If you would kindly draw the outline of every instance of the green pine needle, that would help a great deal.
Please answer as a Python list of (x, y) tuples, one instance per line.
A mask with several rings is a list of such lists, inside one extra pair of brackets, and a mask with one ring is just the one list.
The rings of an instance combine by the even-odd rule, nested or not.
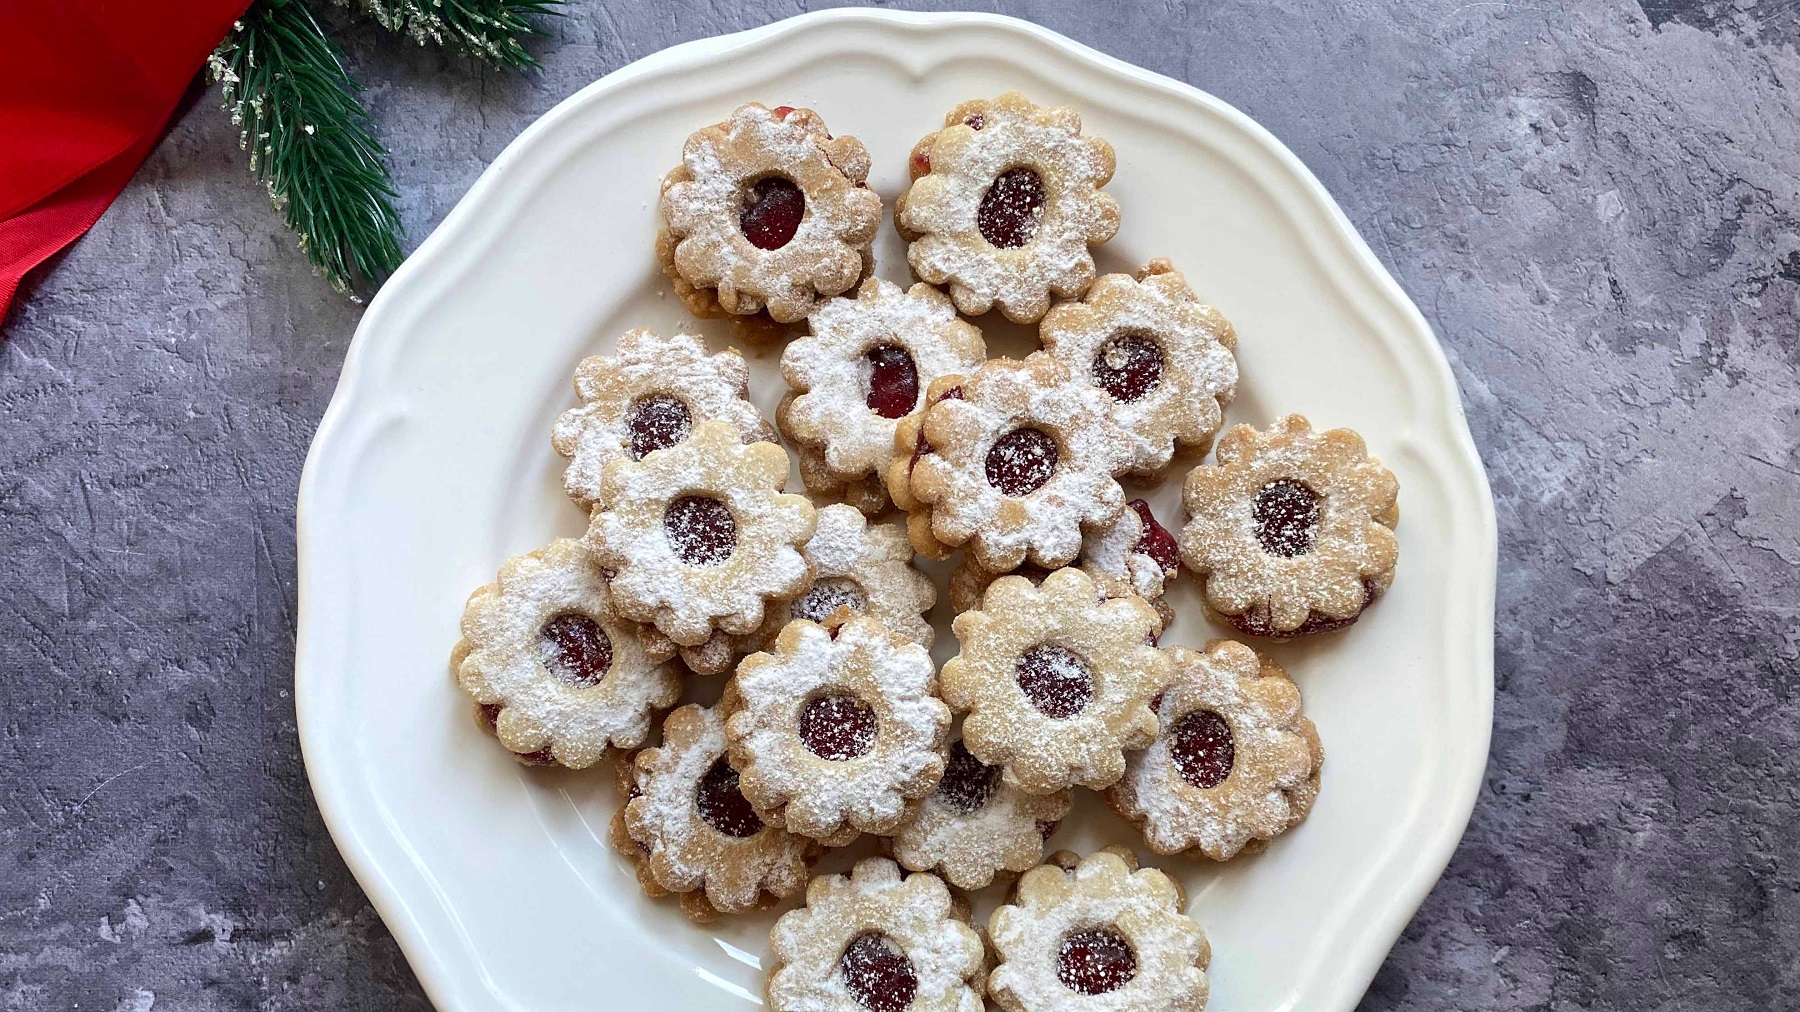
[(342, 51), (328, 38), (303, 0), (256, 0), (208, 61), (213, 78), (221, 83), (226, 108), (241, 130), (239, 145), (249, 151), (251, 168), (264, 183), (307, 256), (339, 292), (349, 292), (357, 277), (377, 282), (393, 272), (402, 260), (399, 220), (392, 203), (398, 197), (385, 163), (386, 151), (373, 134), (370, 118), (357, 97), (362, 88), (346, 73)]
[(537, 67), (537, 60), (522, 46), (521, 38), (544, 34), (532, 18), (558, 15), (563, 0), (355, 0), (364, 11), (386, 29), (407, 34), (421, 45), (428, 43), (450, 46), (497, 66), (512, 68)]

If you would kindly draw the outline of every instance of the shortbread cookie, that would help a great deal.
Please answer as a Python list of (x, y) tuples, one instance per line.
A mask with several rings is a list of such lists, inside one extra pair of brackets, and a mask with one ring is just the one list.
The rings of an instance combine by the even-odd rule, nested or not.
[(1368, 454), (1362, 438), (1347, 428), (1314, 433), (1305, 417), (1290, 414), (1262, 432), (1240, 424), (1219, 440), (1215, 465), (1194, 468), (1185, 479), (1183, 500), (1189, 519), (1180, 537), (1183, 560), (1202, 580), (1207, 603), (1244, 633), (1261, 636), (1290, 637), (1330, 631), (1348, 625), (1391, 584), (1397, 559), (1397, 482), (1393, 474)]
[(996, 909), (989, 920), (989, 936), (997, 960), (988, 980), (988, 994), (1006, 1012), (1042, 1012), (1080, 1008), (1106, 1009), (1112, 1012), (1198, 1012), (1206, 1006), (1211, 949), (1200, 926), (1182, 913), (1183, 897), (1175, 881), (1157, 869), (1137, 869), (1135, 861), (1109, 850), (1091, 854), (1068, 869), (1050, 863), (1029, 871), (1020, 879), (1012, 901)]
[[(621, 798), (621, 803), (609, 822), (608, 839), (615, 850), (629, 862), (640, 887), (649, 897), (658, 898), (671, 894), (651, 874), (649, 862), (651, 847), (631, 838), (627, 817), (627, 808), (630, 801), (642, 796), (642, 792), (636, 785), (636, 751), (620, 755), (615, 765), (615, 783)], [(719, 911), (708, 902), (703, 891), (679, 893), (679, 904), (684, 914), (697, 923), (706, 923), (716, 919)], [(758, 900), (759, 907), (773, 902), (774, 898), (765, 893)]]
[(1130, 757), (1125, 776), (1107, 792), (1107, 802), (1124, 818), (1140, 827), (1151, 850), (1164, 854), (1195, 850), (1221, 862), (1234, 856), (1253, 840), (1269, 840), (1301, 822), (1310, 808), (1324, 754), (1310, 720), (1302, 714), (1300, 690), (1279, 666), (1243, 644), (1219, 639), (1202, 652), (1179, 646), (1169, 651), (1177, 673), (1159, 703), (1159, 734), (1149, 748)]
[[(1155, 520), (1145, 499), (1132, 499), (1114, 522), (1085, 532), (1079, 566), (1094, 579), (1103, 597), (1141, 596), (1158, 610), (1165, 628), (1173, 615), (1162, 600), (1168, 582), (1177, 576), (1180, 552), (1175, 538)], [(1038, 585), (1050, 571), (1028, 564), (1007, 573), (994, 573), (967, 558), (948, 578), (949, 599), (957, 613), (979, 607), (981, 594), (995, 580), (1004, 575), (1020, 575)]]
[(1176, 449), (1204, 454), (1221, 425), (1223, 407), (1231, 399), (1237, 383), (1236, 336), (1230, 324), (1215, 308), (1202, 304), (1165, 259), (1147, 266), (1136, 278), (1121, 273), (1100, 277), (1080, 302), (1061, 303), (1046, 313), (1039, 330), (1044, 350), (1108, 394), (1113, 404), (1112, 416), (1129, 436), (1128, 470), (1137, 475), (1155, 478), (1168, 466)]
[(602, 564), (613, 571), (612, 590), (620, 611), (636, 621), (652, 623), (676, 645), (699, 646), (717, 631), (738, 635), (750, 633), (763, 622), (768, 600), (794, 597), (808, 588), (812, 573), (799, 548), (815, 533), (815, 509), (805, 496), (782, 494), (789, 467), (786, 451), (772, 443), (744, 444), (734, 427), (717, 420), (699, 423), (687, 440), (637, 461), (616, 460), (606, 467), (587, 536)]
[(735, 701), (727, 723), (732, 762), (741, 774), (741, 789), (765, 820), (832, 846), (844, 846), (861, 833), (887, 834), (900, 822), (907, 801), (929, 794), (943, 775), (950, 711), (937, 696), (937, 676), (927, 649), (864, 616), (842, 620), (842, 612), (827, 626), (798, 618), (783, 629), (770, 652), (753, 654), (740, 662), (732, 683)]
[(931, 795), (910, 804), (906, 815), (888, 842), (892, 855), (910, 870), (936, 872), (961, 890), (986, 888), (1002, 872), (1023, 872), (1041, 861), (1045, 840), (1068, 813), (1074, 800), (1070, 790), (1041, 795), (1026, 794), (1000, 781), (1000, 768), (982, 763), (959, 740), (953, 743), (943, 777)]
[(744, 442), (774, 440), (774, 433), (748, 398), (748, 369), (741, 354), (734, 349), (709, 355), (702, 338), (686, 333), (664, 339), (641, 327), (619, 337), (615, 356), (588, 356), (577, 368), (573, 384), (583, 404), (562, 414), (553, 428), (552, 443), (557, 452), (570, 459), (563, 478), (565, 490), (577, 504), (589, 510), (598, 496), (603, 466), (615, 459), (639, 460), (652, 451), (682, 442), (699, 422), (715, 418), (731, 424)]
[(663, 890), (682, 893), (701, 891), (711, 906), (721, 912), (741, 912), (757, 907), (764, 893), (778, 898), (792, 894), (806, 882), (808, 866), (822, 850), (816, 842), (763, 822), (740, 791), (738, 774), (728, 761), (724, 719), (720, 711), (690, 704), (673, 711), (663, 723), (661, 746), (640, 751), (634, 761), (636, 796), (625, 805), (625, 834), (647, 852), (642, 863), (650, 881)]
[(989, 571), (1009, 571), (1028, 561), (1048, 569), (1068, 564), (1080, 553), (1083, 526), (1096, 527), (1113, 521), (1124, 507), (1124, 495), (1115, 475), (1122, 470), (1126, 449), (1124, 432), (1110, 419), (1111, 406), (1103, 392), (1072, 375), (1060, 362), (1039, 351), (1022, 360), (992, 359), (960, 381), (961, 397), (940, 400), (925, 409), (921, 430), (930, 450), (911, 464), (910, 495), (931, 508), (931, 534), (943, 545), (963, 547)]
[(972, 558), (965, 557), (959, 566), (951, 572), (947, 582), (948, 598), (954, 611), (958, 614), (981, 607), (982, 596), (992, 583), (1004, 576), (1017, 576), (1027, 579), (1034, 585), (1040, 585), (1051, 571), (1032, 564), (1026, 564), (1009, 572), (991, 572)]
[(864, 282), (854, 298), (834, 298), (820, 305), (809, 318), (810, 335), (790, 341), (781, 358), (781, 371), (793, 394), (777, 416), (783, 435), (822, 458), (826, 475), (838, 485), (884, 474), (892, 458), (896, 420), (918, 411), (930, 382), (941, 376), (968, 372), (986, 358), (985, 345), (978, 329), (958, 318), (949, 298), (926, 284), (916, 284), (910, 291), (873, 277)]
[[(691, 646), (678, 645), (653, 625), (638, 625), (639, 642), (650, 659), (661, 661), (679, 657), (681, 661), (693, 674), (706, 676), (719, 674), (729, 671), (743, 655), (756, 648), (757, 636), (736, 636), (723, 632), (715, 632), (699, 645)], [(781, 602), (772, 600), (767, 608), (772, 613)]]
[(639, 646), (634, 625), (620, 617), (600, 565), (580, 541), (560, 538), (543, 549), (509, 560), (500, 570), (497, 582), (477, 589), (468, 600), (461, 622), (462, 638), (452, 652), (451, 667), (460, 685), (473, 697), (504, 746), (522, 757), (547, 757), (570, 768), (583, 768), (600, 760), (610, 748), (630, 749), (644, 742), (654, 712), (673, 705), (682, 690), (676, 669), (650, 660)]
[(1090, 247), (1110, 240), (1120, 227), (1117, 201), (1100, 190), (1112, 177), (1116, 160), (1110, 144), (1099, 138), (1081, 136), (1081, 116), (1068, 107), (1036, 107), (1020, 94), (1008, 93), (993, 101), (967, 101), (947, 114), (944, 127), (916, 145), (909, 163), (910, 186), (895, 203), (895, 221), (908, 245), (908, 260), (916, 277), (933, 284), (947, 285), (958, 310), (976, 316), (997, 304), (1006, 317), (1018, 323), (1036, 323), (1049, 307), (1050, 297), (1079, 297), (1094, 280), (1095, 268)]
[(822, 299), (850, 290), (863, 276), (881, 216), (881, 199), (864, 184), (871, 163), (863, 145), (853, 137), (832, 137), (815, 111), (783, 107), (771, 110), (753, 102), (736, 109), (726, 121), (695, 132), (684, 144), (681, 164), (663, 180), (660, 207), (666, 227), (658, 243), (659, 258), (675, 282), (677, 293), (696, 315), (711, 315), (716, 310), (740, 316), (764, 312), (780, 324), (804, 319)]
[[(933, 560), (942, 560), (954, 552), (955, 548), (939, 542), (932, 533), (932, 508), (912, 494), (911, 474), (922, 458), (933, 452), (923, 433), (923, 421), (927, 410), (922, 409), (899, 420), (896, 426), (893, 453), (886, 475), (886, 484), (894, 505), (907, 512), (907, 531), (909, 540), (915, 552)], [(923, 404), (927, 408), (944, 400), (961, 398), (963, 376), (953, 374), (936, 379), (929, 384)]]
[[(839, 500), (856, 508), (868, 517), (879, 517), (891, 511), (893, 507), (883, 475), (877, 473), (846, 478), (833, 473), (826, 464), (822, 451), (796, 443), (793, 447), (797, 457), (798, 468), (807, 491), (817, 497)], [(790, 400), (790, 394), (777, 407), (778, 427)]]
[(894, 525), (870, 522), (859, 511), (842, 503), (819, 508), (815, 533), (801, 550), (815, 574), (811, 589), (795, 599), (771, 603), (761, 637), (751, 649), (765, 649), (793, 617), (823, 623), (841, 606), (879, 621), (889, 631), (927, 648), (933, 643), (934, 631), (925, 615), (936, 603), (936, 588), (928, 577), (913, 566), (914, 555), (904, 533)]
[(929, 874), (905, 875), (890, 859), (871, 857), (859, 861), (849, 875), (818, 876), (808, 885), (806, 906), (782, 915), (770, 936), (774, 959), (766, 989), (769, 1007), (778, 1012), (980, 1012), (986, 960), (981, 937), (968, 924), (942, 881)]
[(1094, 580), (1075, 568), (1056, 571), (1036, 587), (1023, 577), (1001, 577), (986, 590), (981, 609), (960, 614), (952, 624), (962, 652), (944, 666), (941, 678), (943, 697), (956, 711), (967, 713), (962, 732), (967, 749), (986, 764), (1002, 766), (1004, 782), (1029, 794), (1048, 794), (1074, 784), (1100, 790), (1117, 781), (1125, 769), (1124, 751), (1145, 748), (1157, 733), (1157, 720), (1148, 703), (1173, 675), (1169, 658), (1147, 642), (1161, 624), (1154, 608), (1135, 596), (1101, 601)]

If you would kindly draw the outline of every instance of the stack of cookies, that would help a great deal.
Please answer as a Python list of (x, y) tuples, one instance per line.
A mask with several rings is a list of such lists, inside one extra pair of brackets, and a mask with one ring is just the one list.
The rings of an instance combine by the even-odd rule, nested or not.
[[(1343, 630), (1390, 587), (1396, 561), (1397, 483), (1353, 431), (1315, 431), (1301, 415), (1218, 433), (1239, 380), (1236, 333), (1167, 260), (1098, 278), (1091, 250), (1119, 231), (1111, 145), (1082, 133), (1078, 113), (1012, 95), (961, 104), (908, 155), (909, 184), (892, 208), (916, 282), (908, 290), (870, 275), (883, 201), (866, 183), (871, 156), (853, 136), (835, 137), (812, 110), (749, 104), (692, 135), (662, 186), (658, 260), (693, 315), (726, 318), (743, 341), (780, 341), (785, 394), (771, 425), (751, 403), (742, 354), (636, 329), (576, 370), (578, 400), (552, 432), (570, 498), (591, 514), (587, 533), (512, 560), (468, 601), (451, 666), (482, 722), (522, 763), (584, 768), (614, 757), (623, 802), (611, 833), (649, 895), (679, 894), (681, 909), (700, 921), (806, 894), (774, 927), (768, 997), (773, 1009), (980, 1010), (1204, 1008), (1210, 949), (1175, 880), (1115, 847), (1083, 857), (1045, 849), (1080, 788), (1098, 792), (1155, 853), (1225, 861), (1300, 824), (1319, 793), (1323, 748), (1291, 678), (1243, 642), (1159, 647), (1173, 614), (1163, 592), (1185, 567), (1216, 616), (1248, 637), (1289, 638)], [(939, 670), (930, 656), (937, 587), (914, 563), (962, 555), (946, 586), (959, 652)], [(1212, 449), (1184, 478), (1185, 524), (1173, 534), (1121, 483), (1153, 484)], [(993, 310), (1038, 330), (1041, 348), (1022, 359), (990, 358), (974, 318)], [(885, 849), (842, 875), (810, 876), (819, 856), (869, 835)], [(977, 929), (964, 892), (1011, 881), (1009, 898)], [(727, 676), (716, 706), (675, 706), (693, 676)], [(807, 496), (784, 491), (796, 461)]]

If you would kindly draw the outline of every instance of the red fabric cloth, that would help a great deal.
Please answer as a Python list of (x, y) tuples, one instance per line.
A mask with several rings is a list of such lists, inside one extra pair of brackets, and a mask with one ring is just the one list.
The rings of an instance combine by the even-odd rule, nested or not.
[(4, 319), (19, 281), (27, 272), (82, 235), (107, 208), (155, 144), (186, 87), (247, 4), (247, 0), (0, 0), (0, 320)]

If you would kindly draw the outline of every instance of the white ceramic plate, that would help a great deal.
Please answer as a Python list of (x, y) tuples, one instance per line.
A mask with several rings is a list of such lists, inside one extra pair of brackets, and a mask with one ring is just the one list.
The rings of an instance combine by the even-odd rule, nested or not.
[[(1213, 1008), (1349, 1010), (1447, 861), (1469, 816), (1485, 764), (1492, 709), (1493, 509), (1448, 366), (1426, 324), (1302, 163), (1257, 125), (1211, 96), (1099, 54), (1030, 24), (992, 16), (833, 11), (674, 48), (620, 70), (557, 106), (512, 143), (372, 303), (308, 459), (299, 495), (300, 607), (296, 684), (301, 740), (319, 806), (342, 852), (438, 1006), (448, 1012), (622, 1008), (728, 1009), (760, 1002), (769, 914), (692, 927), (669, 901), (647, 900), (604, 838), (616, 802), (606, 767), (580, 773), (521, 769), (479, 732), (445, 668), (464, 598), (508, 557), (583, 529), (583, 516), (562, 496), (548, 434), (580, 357), (607, 351), (623, 329), (691, 327), (652, 263), (656, 186), (689, 132), (747, 100), (816, 107), (836, 130), (860, 136), (876, 158), (872, 184), (891, 205), (911, 145), (959, 101), (1019, 88), (1041, 103), (1070, 103), (1117, 149), (1122, 231), (1103, 251), (1101, 269), (1123, 270), (1165, 254), (1238, 326), (1243, 382), (1226, 420), (1261, 425), (1290, 410), (1359, 430), (1402, 481), (1401, 572), (1391, 594), (1346, 634), (1273, 650), (1298, 680), (1328, 750), (1322, 795), (1309, 821), (1259, 854), (1219, 866), (1178, 857), (1155, 861), (1188, 882), (1190, 909), (1213, 941)], [(1088, 796), (1052, 843), (1083, 851), (1110, 842), (1141, 842)], [(1225, 632), (1203, 617), (1189, 580), (1172, 600), (1180, 615), (1167, 642), (1199, 643)], [(773, 356), (752, 359), (757, 403), (771, 412), (781, 389)], [(906, 282), (903, 249), (884, 223), (879, 274)], [(1027, 351), (1029, 334), (981, 319), (997, 352)], [(1181, 520), (1174, 479), (1151, 498), (1167, 524)], [(940, 604), (939, 661), (955, 648)]]

